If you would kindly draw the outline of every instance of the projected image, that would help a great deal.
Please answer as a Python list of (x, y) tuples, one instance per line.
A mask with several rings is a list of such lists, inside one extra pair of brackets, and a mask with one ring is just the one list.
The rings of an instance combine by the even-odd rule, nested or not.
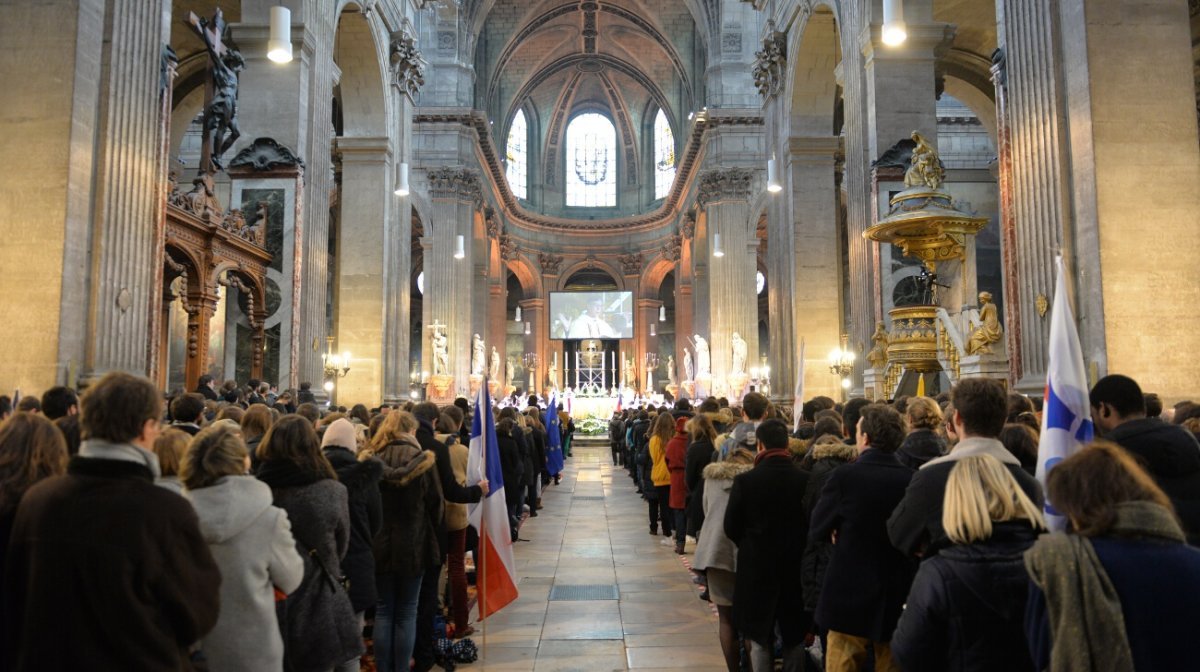
[(551, 339), (611, 338), (616, 339), (633, 338), (632, 292), (551, 292), (550, 299)]

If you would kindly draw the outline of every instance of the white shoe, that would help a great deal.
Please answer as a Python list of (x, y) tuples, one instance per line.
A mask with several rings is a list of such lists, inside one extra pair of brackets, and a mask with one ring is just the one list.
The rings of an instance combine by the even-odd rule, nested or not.
[(693, 544), (693, 545), (697, 543), (697, 538), (689, 535), (685, 537), (687, 543)]
[(674, 548), (675, 544), (673, 537), (666, 537), (660, 541), (660, 545)]

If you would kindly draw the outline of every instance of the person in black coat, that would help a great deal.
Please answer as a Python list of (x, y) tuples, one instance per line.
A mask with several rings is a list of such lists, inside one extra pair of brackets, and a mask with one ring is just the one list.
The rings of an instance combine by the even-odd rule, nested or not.
[(205, 374), (199, 377), (197, 387), (195, 392), (201, 395), (207, 400), (217, 401), (219, 397), (214, 387), (214, 379), (211, 375)]
[(379, 483), (383, 475), (383, 463), (377, 458), (371, 457), (359, 462), (355, 452), (356, 440), (355, 429), (351, 422), (343, 418), (335, 421), (325, 431), (322, 442), (323, 452), (338, 475), (338, 480), (347, 488), (351, 531), (349, 548), (341, 563), (342, 572), (349, 580), (349, 594), (355, 612), (361, 615), (369, 608), (375, 606), (378, 599), (375, 580), (375, 565), (371, 543), (382, 527), (382, 508)]
[(1103, 378), (1091, 389), (1090, 398), (1093, 418), (1106, 439), (1116, 443), (1134, 455), (1169, 498), (1181, 522), (1190, 545), (1200, 546), (1200, 445), (1192, 434), (1181, 427), (1146, 417), (1145, 397), (1137, 383), (1128, 377), (1114, 374)]
[(905, 415), (910, 430), (896, 454), (901, 463), (912, 469), (918, 469), (924, 464), (943, 455), (947, 452), (946, 440), (937, 433), (943, 422), (943, 417), (939, 406), (934, 400), (927, 397), (916, 397), (909, 400)]
[[(807, 456), (812, 460), (809, 485), (805, 493), (804, 504), (805, 517), (810, 520), (828, 478), (837, 468), (854, 461), (858, 453), (856, 447), (845, 445), (838, 435), (826, 434), (814, 441)], [(810, 613), (815, 613), (828, 565), (833, 553), (833, 543), (828, 537), (809, 539), (800, 566), (804, 597), (804, 609)]]
[(1040, 512), (1000, 461), (983, 454), (957, 462), (946, 485), (945, 517), (948, 537), (954, 544), (921, 564), (891, 643), (893, 655), (903, 670), (924, 672), (959, 671), (1032, 672), (1034, 666), (1024, 642), (1024, 618), (1029, 586), (1023, 556), (1045, 526)]
[(903, 421), (895, 410), (879, 404), (863, 407), (855, 434), (859, 455), (855, 462), (838, 468), (829, 475), (811, 519), (810, 540), (830, 539), (834, 546), (815, 616), (818, 625), (828, 630), (826, 658), (827, 670), (864, 670), (869, 649), (874, 649), (875, 669), (879, 672), (895, 670), (889, 643), (912, 580), (914, 568), (909, 560), (890, 545), (886, 525), (889, 514), (902, 499), (913, 473), (894, 456), (904, 436)]
[(714, 442), (717, 434), (710, 417), (703, 413), (694, 417), (688, 425), (691, 441), (688, 447), (685, 459), (685, 481), (687, 493), (686, 506), (687, 534), (697, 538), (704, 522), (703, 499), (703, 490), (704, 484), (703, 469), (711, 463), (715, 449)]
[[(499, 454), (501, 463), (501, 470), (505, 485), (506, 506), (512, 519), (519, 519), (521, 499), (519, 492), (524, 473), (524, 455), (514, 435), (518, 430), (512, 418), (502, 418), (497, 423), (496, 428)], [(509, 483), (517, 485), (510, 489)]]
[(803, 645), (809, 622), (803, 610), (795, 607), (802, 603), (802, 589), (795, 563), (803, 554), (808, 530), (807, 518), (803, 514), (803, 501), (810, 476), (792, 462), (788, 447), (788, 428), (781, 420), (764, 421), (756, 430), (758, 452), (754, 468), (734, 478), (723, 523), (725, 534), (737, 547), (737, 565), (733, 604), (733, 621), (743, 636), (751, 641), (753, 669), (771, 670), (776, 626), (783, 638), (784, 671), (800, 671), (806, 655)]

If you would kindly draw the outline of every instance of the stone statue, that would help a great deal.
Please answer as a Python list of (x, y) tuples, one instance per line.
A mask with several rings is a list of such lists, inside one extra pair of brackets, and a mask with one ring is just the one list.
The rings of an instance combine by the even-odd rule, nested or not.
[(547, 373), (548, 377), (549, 385), (552, 388), (557, 389), (558, 385), (557, 383), (558, 373), (558, 362), (556, 356), (552, 361)]
[(705, 338), (696, 333), (695, 337), (696, 362), (697, 368), (696, 372), (698, 376), (711, 375), (711, 360), (709, 346)]
[(1003, 331), (999, 321), (997, 308), (992, 301), (993, 297), (989, 292), (981, 292), (979, 296), (980, 308), (980, 317), (978, 325), (971, 332), (966, 348), (968, 355), (980, 355), (993, 353), (991, 345), (1000, 341), (1003, 336)]
[(445, 325), (435, 324), (430, 327), (432, 331), (431, 338), (431, 343), (433, 355), (433, 375), (449, 375), (448, 358), (448, 339), (444, 331)]
[(624, 380), (626, 387), (632, 388), (636, 388), (636, 367), (632, 358), (626, 358), (624, 362)]
[(473, 339), (472, 351), (471, 370), (473, 375), (484, 375), (487, 367), (484, 341), (482, 339), (479, 334), (474, 334)]
[(499, 381), (501, 373), (500, 368), (501, 360), (497, 348), (493, 346), (491, 353), (489, 372), (489, 376), (491, 380)]
[(667, 362), (667, 378), (668, 382), (673, 384), (676, 383), (676, 367), (673, 355), (669, 355)]
[(688, 382), (694, 380), (694, 365), (693, 356), (690, 350), (684, 347), (684, 364), (685, 378)]
[(505, 377), (506, 387), (512, 387), (515, 374), (516, 362), (515, 358), (510, 356), (506, 358), (506, 375)]
[(904, 182), (906, 188), (924, 186), (935, 190), (940, 187), (944, 179), (944, 171), (937, 153), (918, 131), (912, 131), (911, 138), (916, 144), (911, 154), (910, 165), (905, 175)]
[(734, 332), (731, 337), (732, 355), (732, 361), (731, 374), (740, 374), (745, 373), (748, 346), (746, 341), (742, 338), (738, 332)]
[(881, 370), (886, 366), (887, 360), (888, 337), (883, 322), (877, 322), (874, 333), (872, 336), (873, 348), (867, 353), (867, 359), (872, 368)]

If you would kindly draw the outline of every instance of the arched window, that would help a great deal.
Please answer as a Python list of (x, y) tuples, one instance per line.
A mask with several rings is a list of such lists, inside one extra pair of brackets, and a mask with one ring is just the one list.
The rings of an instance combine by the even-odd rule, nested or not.
[(566, 205), (582, 207), (614, 207), (616, 203), (616, 133), (614, 125), (606, 116), (596, 113), (585, 113), (574, 118), (568, 126), (566, 136)]
[(669, 193), (676, 174), (675, 141), (668, 121), (664, 111), (660, 108), (655, 119), (654, 130), (655, 184), (655, 199), (665, 198)]
[(507, 166), (506, 174), (509, 185), (517, 199), (527, 199), (528, 161), (527, 151), (528, 131), (526, 119), (523, 110), (518, 110), (512, 122), (507, 142), (506, 155)]

